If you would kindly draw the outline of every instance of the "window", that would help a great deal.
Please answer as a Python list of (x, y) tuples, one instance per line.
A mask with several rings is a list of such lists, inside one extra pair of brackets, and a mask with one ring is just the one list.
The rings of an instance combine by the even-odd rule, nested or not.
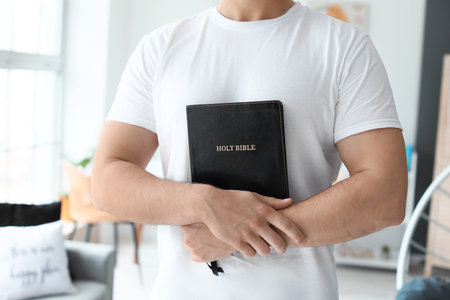
[(23, 203), (47, 203), (55, 200), (57, 196), (60, 149), (61, 74), (61, 42), (63, 7), (63, 0), (0, 0), (0, 202)]

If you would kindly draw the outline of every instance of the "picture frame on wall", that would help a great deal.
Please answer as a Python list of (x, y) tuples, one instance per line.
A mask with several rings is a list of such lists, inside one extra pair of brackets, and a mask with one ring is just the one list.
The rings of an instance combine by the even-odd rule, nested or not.
[(349, 3), (338, 3), (334, 1), (307, 1), (307, 6), (315, 10), (354, 25), (360, 29), (366, 32), (368, 31), (368, 21), (369, 5), (366, 3), (355, 2)]

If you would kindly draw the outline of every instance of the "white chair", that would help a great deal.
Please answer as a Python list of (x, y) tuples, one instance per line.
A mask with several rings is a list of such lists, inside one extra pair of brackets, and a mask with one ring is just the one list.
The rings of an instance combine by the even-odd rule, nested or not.
[(409, 221), (402, 240), (397, 267), (396, 280), (396, 284), (397, 290), (400, 290), (409, 278), (410, 260), (411, 257), (410, 252), (411, 247), (412, 247), (427, 255), (430, 255), (437, 259), (444, 261), (442, 262), (450, 263), (450, 253), (437, 253), (433, 251), (429, 251), (425, 246), (413, 240), (413, 235), (420, 218), (424, 218), (427, 222), (432, 223), (448, 233), (449, 241), (450, 239), (450, 228), (429, 217), (429, 216), (424, 213), (425, 208), (429, 205), (431, 197), (432, 197), (435, 191), (439, 190), (448, 195), (448, 201), (450, 201), (450, 195), (447, 191), (440, 189), (441, 185), (450, 175), (450, 164), (437, 176), (429, 186), (419, 201)]

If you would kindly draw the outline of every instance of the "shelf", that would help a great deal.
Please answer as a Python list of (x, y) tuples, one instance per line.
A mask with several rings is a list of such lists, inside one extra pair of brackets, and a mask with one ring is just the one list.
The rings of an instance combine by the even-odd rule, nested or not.
[[(366, 236), (360, 238), (335, 245), (335, 260), (337, 265), (344, 265), (357, 266), (382, 269), (395, 270), (397, 266), (398, 255), (400, 247), (400, 242), (403, 236), (406, 224), (398, 226), (391, 226)], [(390, 258), (385, 258), (382, 254), (382, 248), (385, 246), (389, 247), (390, 251)]]
[(337, 265), (366, 267), (392, 270), (396, 270), (397, 266), (398, 254), (394, 253), (389, 259), (379, 257), (377, 258), (361, 258), (343, 257), (336, 254), (335, 259)]

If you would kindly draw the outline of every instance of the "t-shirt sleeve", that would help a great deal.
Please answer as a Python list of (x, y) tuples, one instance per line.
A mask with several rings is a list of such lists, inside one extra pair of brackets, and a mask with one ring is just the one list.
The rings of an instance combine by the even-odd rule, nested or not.
[(342, 69), (342, 73), (339, 84), (339, 95), (337, 100), (335, 113), (334, 136), (335, 142), (355, 134), (374, 129), (383, 128), (401, 128), (396, 109), (388, 77), (384, 66), (378, 53), (369, 37), (365, 35), (359, 44), (349, 56)]
[(154, 132), (156, 132), (156, 126), (153, 102), (152, 91), (153, 80), (156, 72), (157, 51), (156, 47), (152, 47), (152, 43), (151, 36), (146, 36), (140, 41), (135, 50), (130, 57), (123, 72), (116, 94), (114, 101), (106, 119), (125, 123), (142, 127)]

